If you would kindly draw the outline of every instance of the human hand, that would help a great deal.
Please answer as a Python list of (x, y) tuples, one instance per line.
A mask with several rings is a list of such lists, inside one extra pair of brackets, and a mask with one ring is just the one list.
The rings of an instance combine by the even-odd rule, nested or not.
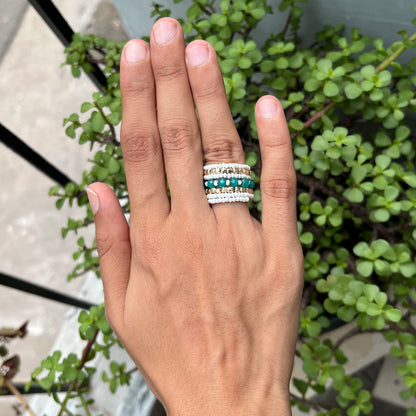
[[(151, 34), (151, 48), (142, 40), (131, 40), (124, 48), (121, 61), (121, 85), (123, 112), (121, 139), (131, 210), (130, 227), (126, 221), (117, 199), (109, 187), (100, 183), (90, 185), (88, 193), (96, 224), (96, 236), (105, 296), (106, 315), (110, 324), (137, 365), (152, 391), (162, 402), (169, 415), (290, 415), (290, 405), (288, 389), (297, 334), (303, 275), (303, 259), (296, 226), (296, 183), (290, 138), (282, 108), (276, 99), (270, 96), (262, 97), (255, 108), (262, 158), (261, 192), (262, 196), (262, 225), (250, 215), (247, 204), (241, 202), (209, 205), (203, 186), (203, 154), (207, 163), (235, 162), (244, 163), (244, 153), (230, 113), (215, 52), (207, 42), (196, 40), (185, 47), (180, 23), (170, 18), (163, 18), (156, 23)], [(167, 197), (165, 171), (172, 199)]]

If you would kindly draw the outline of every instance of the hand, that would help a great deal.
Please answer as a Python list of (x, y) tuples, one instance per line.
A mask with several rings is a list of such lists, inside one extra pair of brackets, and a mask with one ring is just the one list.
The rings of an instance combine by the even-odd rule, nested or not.
[[(169, 415), (290, 415), (290, 405), (288, 389), (297, 334), (301, 293), (303, 282), (303, 259), (296, 226), (296, 183), (290, 139), (283, 111), (278, 101), (272, 96), (261, 97), (256, 107), (256, 117), (262, 156), (261, 192), (262, 196), (262, 225), (251, 217), (246, 203), (208, 204), (203, 185), (203, 155), (208, 163), (234, 162), (245, 163), (244, 153), (230, 113), (215, 52), (206, 41), (196, 40), (185, 47), (181, 25), (170, 17), (156, 22), (151, 35), (151, 48), (142, 40), (131, 40), (124, 48), (121, 61), (121, 84), (123, 115), (121, 139), (131, 209), (130, 228), (125, 219), (116, 197), (106, 185), (97, 183), (90, 186), (88, 192), (95, 219), (97, 244), (104, 287), (107, 318), (154, 393), (161, 400)], [(170, 202), (166, 190), (165, 171), (171, 195)]]

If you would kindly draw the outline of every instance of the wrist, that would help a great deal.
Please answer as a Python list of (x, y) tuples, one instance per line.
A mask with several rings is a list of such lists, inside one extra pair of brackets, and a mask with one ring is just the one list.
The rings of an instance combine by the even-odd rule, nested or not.
[(168, 416), (195, 416), (195, 414), (202, 416), (277, 416), (292, 416), (289, 396), (286, 398), (273, 398), (273, 400), (267, 400), (257, 403), (253, 400), (252, 402), (243, 402), (233, 405), (227, 404), (221, 397), (214, 399), (208, 403), (200, 402), (195, 404), (194, 400), (185, 400), (178, 401), (174, 409), (166, 411)]

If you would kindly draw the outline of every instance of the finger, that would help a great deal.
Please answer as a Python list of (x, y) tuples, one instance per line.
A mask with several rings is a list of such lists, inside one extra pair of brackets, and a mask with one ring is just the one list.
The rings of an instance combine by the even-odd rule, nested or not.
[(204, 206), (208, 208), (203, 187), (202, 152), (199, 130), (185, 64), (185, 50), (183, 34), (180, 24), (176, 20), (169, 18), (162, 18), (154, 25), (151, 35), (151, 61), (155, 79), (158, 123), (164, 157), (165, 166), (171, 197), (171, 210), (175, 212), (175, 202), (181, 210), (186, 207)]
[(207, 163), (220, 163), (225, 162), (244, 163), (245, 161), (242, 145), (231, 114), (225, 91), (223, 79), (216, 55), (215, 51), (209, 43), (201, 40), (196, 40), (189, 44), (186, 50), (187, 66), (191, 88), (198, 114), (202, 137), (203, 151)]
[[(245, 158), (243, 148), (230, 111), (227, 99), (222, 75), (214, 49), (207, 41), (197, 40), (190, 43), (186, 49), (186, 59), (188, 74), (194, 100), (197, 110), (202, 139), (203, 153), (207, 163), (245, 163)], [(216, 215), (235, 215), (235, 208), (249, 215), (248, 206), (244, 203), (233, 203), (233, 210), (229, 209), (229, 204), (221, 204), (215, 205)]]
[(124, 47), (121, 60), (121, 88), (123, 115), (121, 131), (121, 142), (132, 215), (131, 219), (132, 225), (137, 221), (148, 221), (152, 218), (162, 218), (167, 216), (170, 210), (167, 194), (162, 151), (157, 124), (154, 82), (150, 60), (149, 46), (143, 40), (131, 40)]
[(260, 183), (262, 202), (262, 220), (264, 232), (273, 238), (287, 238), (292, 237), (297, 239), (296, 204), (296, 177), (294, 167), (290, 135), (283, 110), (278, 100), (271, 96), (264, 96), (257, 102), (255, 114), (260, 144), (262, 163), (261, 183)]
[(97, 250), (99, 255), (100, 267), (104, 289), (106, 312), (110, 320), (114, 322), (122, 318), (123, 314), (125, 296), (129, 279), (131, 253), (131, 249), (129, 235), (129, 228), (117, 198), (109, 187), (102, 183), (94, 183), (88, 187), (87, 193), (94, 216), (96, 235)]

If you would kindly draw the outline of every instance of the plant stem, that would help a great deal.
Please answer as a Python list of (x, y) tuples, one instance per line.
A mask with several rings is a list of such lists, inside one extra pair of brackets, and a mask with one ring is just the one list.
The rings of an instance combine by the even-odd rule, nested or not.
[(321, 406), (306, 399), (302, 397), (297, 396), (291, 393), (290, 394), (291, 399), (310, 407), (317, 411), (328, 410)]
[(286, 21), (285, 24), (284, 28), (282, 32), (283, 36), (283, 39), (284, 41), (288, 30), (289, 29), (292, 16), (292, 14), (290, 10)]
[(111, 133), (112, 140), (112, 144), (117, 145), (119, 145), (120, 144), (117, 139), (115, 129), (113, 125), (111, 124), (103, 111), (99, 105), (95, 102), (94, 103), (95, 107), (97, 108), (107, 124), (109, 125)]
[(26, 400), (9, 379), (5, 378), (4, 380), (4, 384), (17, 398), (28, 413), (32, 416), (36, 416), (36, 415), (30, 407)]
[(85, 400), (83, 396), (81, 390), (80, 392), (78, 385), (77, 387), (77, 391), (78, 395), (80, 398), (82, 404), (85, 410), (87, 416), (91, 416), (91, 414), (89, 410), (88, 405)]
[[(87, 345), (84, 350), (83, 353), (81, 360), (77, 367), (78, 370), (82, 369), (86, 362), (90, 351), (92, 347), (95, 342), (99, 332), (99, 330), (97, 329), (92, 339), (88, 341)], [(72, 392), (76, 387), (77, 389), (77, 383), (78, 382), (74, 381), (69, 388), (63, 401), (59, 412), (57, 416), (62, 416), (66, 408), (66, 405), (69, 399)]]
[[(391, 55), (384, 61), (377, 66), (375, 72), (376, 70), (376, 73), (380, 72), (386, 68), (400, 55), (408, 48), (404, 45), (404, 44), (399, 48)], [(416, 33), (415, 33), (408, 39), (412, 42), (416, 40)]]
[(331, 102), (328, 104), (322, 109), (318, 111), (304, 123), (303, 129), (292, 134), (291, 137), (293, 139), (299, 135), (300, 133), (306, 129), (312, 124), (319, 119), (326, 113), (335, 106), (335, 102)]

